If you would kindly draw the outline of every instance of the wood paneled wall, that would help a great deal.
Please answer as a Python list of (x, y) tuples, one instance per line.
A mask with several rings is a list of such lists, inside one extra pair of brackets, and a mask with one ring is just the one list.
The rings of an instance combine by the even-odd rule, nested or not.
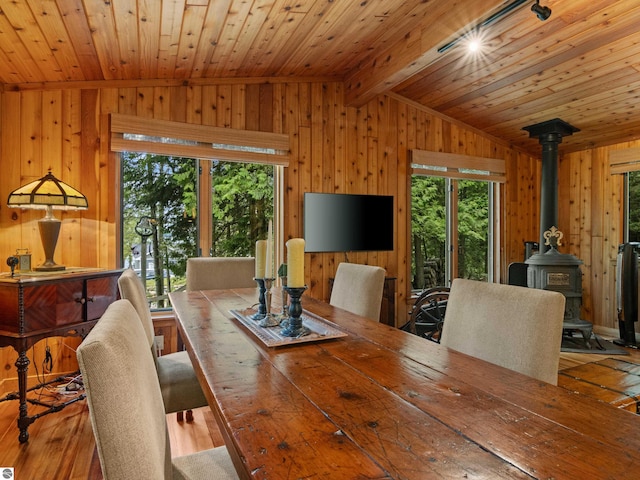
[(583, 318), (603, 327), (618, 329), (615, 291), (616, 287), (616, 262), (618, 247), (623, 241), (624, 235), (623, 227), (624, 179), (623, 175), (611, 175), (609, 165), (609, 153), (614, 150), (636, 147), (640, 146), (640, 140), (607, 147), (601, 147), (563, 155), (559, 164), (559, 228), (564, 232), (568, 245), (562, 252), (575, 255), (584, 262), (582, 267), (583, 279)]
[[(207, 86), (73, 89), (1, 93), (0, 107), (0, 198), (6, 198), (11, 190), (52, 170), (54, 174), (88, 196), (89, 211), (61, 213), (63, 223), (55, 259), (61, 264), (111, 268), (118, 266), (117, 227), (118, 169), (115, 155), (109, 152), (108, 119), (112, 112), (198, 124), (287, 133), (291, 138), (291, 162), (285, 173), (285, 238), (302, 236), (302, 193), (308, 191), (387, 194), (395, 196), (397, 211), (395, 231), (396, 247), (393, 252), (358, 253), (348, 256), (351, 262), (380, 265), (397, 278), (397, 325), (406, 320), (410, 257), (407, 229), (410, 217), (408, 209), (408, 151), (413, 148), (506, 159), (508, 181), (501, 189), (501, 222), (500, 269), (504, 277), (508, 263), (523, 260), (524, 241), (537, 239), (539, 161), (477, 131), (396, 97), (381, 96), (359, 109), (345, 107), (342, 83), (311, 83), (220, 84)], [(44, 261), (36, 224), (42, 213), (10, 209), (0, 203), (0, 250), (6, 258), (18, 248), (29, 248), (33, 253), (32, 264)], [(328, 280), (344, 258), (342, 254), (308, 254), (306, 258), (307, 294), (324, 299), (328, 299)], [(0, 358), (5, 373), (13, 368), (12, 352), (2, 348)], [(0, 270), (9, 271), (2, 261)]]

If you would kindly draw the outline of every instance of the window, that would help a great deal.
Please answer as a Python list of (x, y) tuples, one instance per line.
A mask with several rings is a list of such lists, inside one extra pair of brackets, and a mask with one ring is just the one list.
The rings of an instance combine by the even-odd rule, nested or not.
[(609, 166), (611, 174), (619, 174), (625, 176), (624, 181), (625, 190), (624, 197), (624, 235), (623, 242), (640, 242), (640, 147), (622, 149), (609, 151)]
[(124, 267), (132, 267), (146, 283), (156, 306), (160, 308), (167, 306), (166, 295), (172, 288), (183, 285), (187, 258), (197, 255), (198, 235), (197, 220), (197, 161), (192, 159), (133, 152), (126, 152), (121, 155), (122, 173), (122, 247)]
[(453, 278), (459, 277), (485, 281), (493, 281), (495, 238), (493, 212), (497, 193), (496, 184), (504, 180), (504, 162), (499, 160), (423, 151), (412, 151), (411, 210), (412, 291), (438, 286), (448, 286)]
[(632, 171), (627, 173), (626, 189), (627, 195), (626, 194), (627, 207), (625, 213), (625, 220), (626, 230), (625, 241), (632, 242), (640, 242), (640, 171)]
[(492, 225), (490, 212), (492, 184), (488, 182), (471, 180), (451, 180), (454, 185), (452, 192), (458, 191), (455, 200), (451, 202), (457, 209), (457, 240), (457, 272), (456, 277), (487, 281), (492, 271), (490, 238), (492, 237), (490, 226)]
[[(122, 223), (121, 227), (123, 266), (134, 268), (145, 280), (152, 307), (168, 307), (167, 292), (185, 287), (186, 258), (199, 255), (228, 256), (254, 256), (255, 240), (266, 237), (269, 219), (274, 221), (275, 244), (279, 245), (281, 209), (277, 199), (281, 197), (283, 167), (288, 163), (288, 135), (219, 128), (143, 119), (113, 113), (111, 149), (121, 153), (122, 175)], [(281, 261), (283, 252), (276, 250), (276, 261)]]
[(211, 168), (212, 234), (211, 256), (255, 256), (255, 241), (266, 237), (269, 219), (273, 219), (274, 209), (274, 167), (270, 165), (248, 164), (224, 162), (212, 162)]
[(411, 207), (412, 247), (413, 256), (412, 260), (412, 289), (420, 289), (447, 285), (446, 279), (447, 257), (447, 217), (446, 210), (448, 183), (446, 178), (417, 175), (413, 175), (411, 181), (411, 193), (412, 203)]
[[(200, 255), (200, 218), (199, 198), (208, 198), (211, 208), (202, 210), (211, 212), (211, 235), (206, 235), (213, 240), (206, 250), (213, 256), (254, 256), (255, 240), (266, 237), (268, 220), (273, 218), (273, 192), (274, 166), (267, 165), (221, 162), (203, 162), (209, 169), (210, 178), (203, 182), (199, 182), (199, 160), (125, 151), (122, 155), (122, 238), (123, 266), (132, 268), (146, 281), (147, 289), (154, 305), (159, 308), (167, 307), (166, 294), (170, 291), (184, 287), (187, 258)], [(212, 185), (208, 191), (202, 191), (207, 185)]]

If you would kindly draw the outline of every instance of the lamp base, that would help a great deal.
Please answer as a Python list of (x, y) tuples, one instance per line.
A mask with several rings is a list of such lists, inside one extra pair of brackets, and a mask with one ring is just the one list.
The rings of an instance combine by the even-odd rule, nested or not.
[(48, 272), (55, 271), (61, 271), (66, 269), (67, 268), (63, 265), (59, 265), (54, 263), (53, 264), (49, 264), (45, 263), (45, 264), (38, 266), (33, 269), (36, 271), (44, 271)]
[(61, 221), (53, 216), (53, 211), (50, 205), (48, 206), (46, 215), (38, 223), (45, 256), (45, 262), (34, 269), (37, 271), (57, 271), (64, 270), (65, 266), (56, 264), (53, 259), (61, 224)]

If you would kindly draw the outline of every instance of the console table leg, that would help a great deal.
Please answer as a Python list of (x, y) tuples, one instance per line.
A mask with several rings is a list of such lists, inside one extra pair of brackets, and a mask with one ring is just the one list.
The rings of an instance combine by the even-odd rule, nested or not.
[(28, 416), (26, 396), (27, 396), (27, 374), (30, 361), (26, 354), (26, 350), (21, 350), (15, 364), (18, 375), (19, 397), (19, 410), (18, 427), (20, 431), (19, 438), (19, 443), (24, 443), (28, 441), (29, 435), (27, 431), (29, 425), (33, 423), (33, 419)]

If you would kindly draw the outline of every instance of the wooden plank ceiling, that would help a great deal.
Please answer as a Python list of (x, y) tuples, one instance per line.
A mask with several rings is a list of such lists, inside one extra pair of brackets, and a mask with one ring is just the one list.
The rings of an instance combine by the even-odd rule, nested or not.
[(640, 111), (636, 106), (640, 84), (640, 2), (636, 0), (540, 0), (553, 11), (548, 20), (541, 22), (531, 10), (534, 0), (526, 1), (481, 31), (486, 44), (480, 55), (470, 56), (461, 42), (442, 54), (436, 50), (515, 0), (167, 0), (1, 0), (0, 5), (0, 87), (6, 91), (42, 88), (144, 84), (193, 84), (236, 78), (245, 81), (262, 81), (266, 78), (344, 80), (348, 105), (360, 105), (381, 93), (392, 93), (466, 123), (538, 155), (540, 150), (537, 139), (530, 139), (522, 127), (559, 117), (582, 131), (564, 139), (560, 150), (571, 151), (640, 138)]

